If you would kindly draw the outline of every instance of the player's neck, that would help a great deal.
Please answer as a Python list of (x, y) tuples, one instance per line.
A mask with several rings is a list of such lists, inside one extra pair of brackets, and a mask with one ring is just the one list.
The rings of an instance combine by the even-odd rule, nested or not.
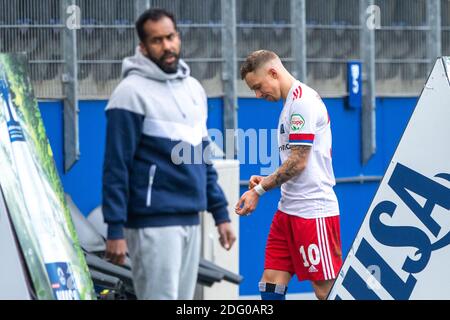
[(288, 74), (282, 79), (281, 86), (281, 95), (283, 100), (286, 101), (287, 97), (292, 86), (296, 80), (292, 75)]

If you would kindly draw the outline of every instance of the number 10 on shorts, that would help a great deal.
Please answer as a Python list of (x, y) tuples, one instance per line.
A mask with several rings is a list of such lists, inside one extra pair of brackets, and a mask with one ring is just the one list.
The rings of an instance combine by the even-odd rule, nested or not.
[(305, 249), (304, 245), (300, 246), (299, 251), (302, 257), (304, 266), (308, 268), (311, 264), (315, 266), (319, 264), (321, 259), (319, 249), (317, 245), (315, 244), (310, 244), (307, 250), (307, 255)]

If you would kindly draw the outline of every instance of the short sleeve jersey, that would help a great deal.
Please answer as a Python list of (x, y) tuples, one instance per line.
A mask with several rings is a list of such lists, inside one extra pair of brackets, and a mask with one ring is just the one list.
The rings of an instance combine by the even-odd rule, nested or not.
[(329, 116), (325, 105), (316, 91), (299, 81), (295, 81), (289, 92), (279, 119), (278, 134), (278, 142), (281, 160), (283, 164), (291, 153), (290, 147), (297, 145), (311, 146), (311, 150), (306, 167), (299, 175), (281, 185), (281, 198), (278, 205), (278, 209), (285, 213), (305, 218), (315, 218), (339, 215), (339, 208), (337, 198), (334, 192), (335, 179), (332, 166), (332, 139)]

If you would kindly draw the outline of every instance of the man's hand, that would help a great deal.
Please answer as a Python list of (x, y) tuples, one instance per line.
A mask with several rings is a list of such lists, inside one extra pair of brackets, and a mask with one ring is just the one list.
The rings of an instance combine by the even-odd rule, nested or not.
[(256, 192), (255, 190), (251, 189), (243, 194), (237, 204), (236, 203), (235, 212), (239, 215), (248, 215), (255, 210), (259, 201), (259, 196)]
[(236, 237), (230, 223), (229, 222), (220, 223), (217, 227), (219, 235), (219, 239), (221, 246), (227, 250), (230, 250), (234, 243), (236, 239)]
[(106, 247), (106, 253), (105, 258), (114, 264), (122, 265), (125, 263), (125, 259), (127, 251), (127, 247), (126, 240), (124, 239), (118, 239), (116, 240), (107, 240)]
[(248, 188), (249, 190), (252, 189), (262, 181), (264, 177), (262, 176), (252, 175), (249, 181), (249, 185)]

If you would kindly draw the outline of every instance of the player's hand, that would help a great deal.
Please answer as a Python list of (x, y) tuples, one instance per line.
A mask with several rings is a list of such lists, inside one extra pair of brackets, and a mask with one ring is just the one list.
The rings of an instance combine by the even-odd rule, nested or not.
[(106, 251), (105, 258), (109, 261), (113, 263), (113, 264), (122, 265), (125, 263), (125, 259), (127, 251), (127, 247), (126, 240), (124, 239), (118, 239), (116, 240), (107, 240), (106, 245)]
[(236, 237), (230, 222), (226, 222), (219, 224), (217, 227), (219, 235), (219, 239), (221, 246), (227, 250), (230, 250), (236, 240)]
[(264, 177), (262, 176), (252, 175), (249, 181), (249, 185), (248, 188), (249, 190), (252, 189), (262, 181)]
[(259, 201), (259, 196), (253, 189), (248, 191), (243, 194), (238, 202), (235, 207), (235, 212), (239, 215), (248, 215), (255, 210)]

